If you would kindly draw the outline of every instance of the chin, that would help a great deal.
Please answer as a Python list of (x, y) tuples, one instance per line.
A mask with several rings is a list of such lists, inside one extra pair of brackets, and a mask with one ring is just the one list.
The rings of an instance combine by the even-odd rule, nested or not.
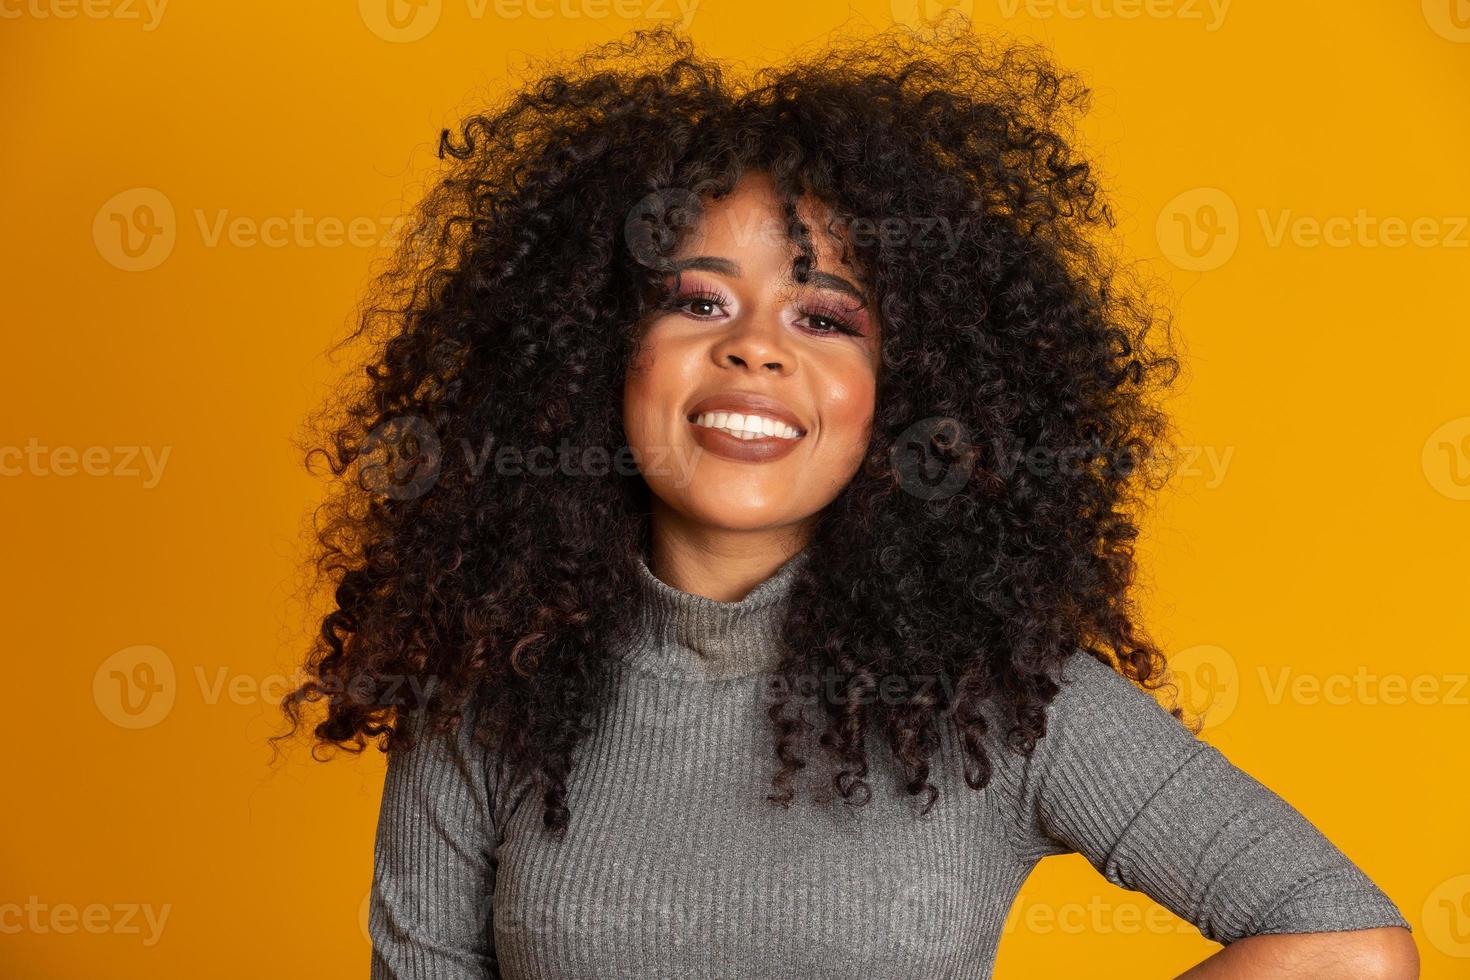
[(681, 495), (680, 508), (692, 519), (702, 524), (733, 530), (759, 530), (790, 521), (791, 502), (789, 494), (773, 495), (761, 490), (750, 489), (743, 493), (738, 485), (702, 487), (703, 478), (697, 478)]

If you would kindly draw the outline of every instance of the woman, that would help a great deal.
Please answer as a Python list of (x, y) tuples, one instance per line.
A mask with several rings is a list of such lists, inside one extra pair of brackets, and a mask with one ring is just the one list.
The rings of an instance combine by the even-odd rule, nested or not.
[(642, 31), (553, 72), (440, 142), (455, 167), (435, 188), (359, 332), (374, 341), (367, 388), (344, 397), (325, 452), (343, 487), (320, 538), (336, 594), (304, 685), (283, 703), (294, 730), (304, 702), (328, 699), (319, 740), (357, 750), (382, 735), (390, 756), (378, 823), (370, 923), (373, 977), (989, 977), (1007, 909), (1039, 858), (1081, 852), (1110, 882), (1148, 894), (1226, 947), (1187, 976), (1417, 976), (1409, 926), (1391, 900), (1299, 812), (1227, 760), (1152, 699), (1166, 666), (1127, 602), (1143, 466), (1169, 427), (1154, 401), (1178, 371), (1156, 309), (1117, 276), (1095, 234), (1113, 220), (1066, 129), (1088, 92), (1031, 47), (996, 47), (953, 22), (926, 40), (899, 31), (737, 84), (668, 30)]

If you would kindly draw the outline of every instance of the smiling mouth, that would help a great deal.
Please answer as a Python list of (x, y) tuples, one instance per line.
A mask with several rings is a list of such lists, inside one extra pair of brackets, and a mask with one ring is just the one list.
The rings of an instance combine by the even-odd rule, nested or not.
[(716, 431), (744, 441), (769, 440), (780, 442), (794, 442), (806, 436), (806, 431), (776, 419), (754, 413), (746, 414), (723, 411), (692, 413), (685, 417), (691, 424)]

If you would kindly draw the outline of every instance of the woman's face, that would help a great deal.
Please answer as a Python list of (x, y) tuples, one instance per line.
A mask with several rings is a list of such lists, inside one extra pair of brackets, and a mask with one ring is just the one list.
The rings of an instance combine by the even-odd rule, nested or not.
[[(643, 350), (625, 379), (624, 422), (632, 452), (655, 497), (655, 512), (670, 508), (680, 522), (733, 531), (769, 530), (804, 524), (831, 501), (852, 479), (867, 447), (874, 408), (879, 355), (877, 317), (865, 304), (866, 283), (840, 260), (835, 244), (822, 233), (821, 212), (803, 200), (801, 217), (811, 231), (816, 260), (805, 285), (792, 280), (795, 248), (784, 233), (784, 223), (768, 174), (748, 173), (724, 199), (705, 203), (700, 224), (687, 235), (667, 280), (675, 287), (668, 308), (653, 312), (644, 323)], [(726, 431), (731, 425), (741, 427), (751, 439)]]

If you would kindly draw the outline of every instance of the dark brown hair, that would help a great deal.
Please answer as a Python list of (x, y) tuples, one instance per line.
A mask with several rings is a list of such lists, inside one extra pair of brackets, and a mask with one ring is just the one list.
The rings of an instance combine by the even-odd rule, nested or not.
[[(882, 731), (912, 795), (939, 793), (927, 777), (940, 723), (958, 726), (971, 787), (989, 781), (982, 700), (1003, 704), (1009, 744), (1027, 753), (1042, 736), (1060, 662), (1080, 647), (1144, 687), (1160, 685), (1165, 657), (1142, 631), (1130, 602), (1137, 505), (1166, 478), (1152, 463), (1169, 425), (1154, 399), (1178, 374), (1161, 308), (1121, 272), (1103, 233), (1115, 223), (1072, 133), (1090, 93), (1035, 45), (985, 37), (954, 16), (928, 35), (895, 28), (736, 80), (670, 28), (642, 30), (556, 66), (440, 138), (446, 170), (414, 213), (413, 232), (378, 281), (351, 340), (371, 343), (366, 384), (344, 387), (321, 416), (323, 432), (307, 457), (327, 460), (337, 489), (320, 511), (316, 568), (335, 588), (302, 684), (281, 703), (295, 733), (306, 702), (326, 701), (315, 740), (359, 752), (373, 736), (386, 751), (454, 726), (474, 699), (477, 736), (521, 779), (537, 779), (548, 828), (565, 828), (572, 756), (608, 695), (608, 641), (625, 634), (637, 591), (632, 559), (648, 545), (649, 487), (622, 461), (621, 383), (667, 258), (705, 198), (726, 192), (749, 169), (773, 175), (803, 261), (811, 261), (809, 229), (796, 220), (795, 201), (808, 194), (832, 209), (881, 306), (883, 366), (869, 451), (856, 477), (821, 515), (784, 629), (787, 679), (836, 676), (841, 697), (819, 700), (835, 787), (850, 803), (867, 801), (865, 737)], [(771, 799), (787, 803), (813, 727), (783, 698), (770, 706), (780, 766)], [(607, 446), (606, 468), (495, 466), (498, 451)], [(896, 699), (861, 698), (885, 676), (949, 678)]]

